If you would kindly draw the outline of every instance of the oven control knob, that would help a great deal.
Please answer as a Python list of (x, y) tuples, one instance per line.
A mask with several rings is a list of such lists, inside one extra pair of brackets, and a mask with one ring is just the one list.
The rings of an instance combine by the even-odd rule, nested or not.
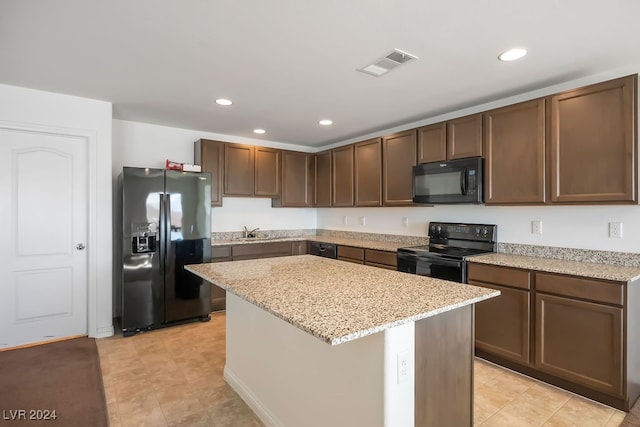
[(439, 224), (437, 227), (437, 233), (440, 234), (441, 234), (442, 228)]
[(488, 230), (489, 229), (485, 227), (483, 230), (483, 236), (486, 237), (487, 237), (489, 232)]

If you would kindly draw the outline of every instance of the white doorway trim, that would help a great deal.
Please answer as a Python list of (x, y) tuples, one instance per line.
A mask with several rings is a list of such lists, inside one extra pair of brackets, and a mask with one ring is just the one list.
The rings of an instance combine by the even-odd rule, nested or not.
[(97, 148), (97, 132), (93, 130), (67, 128), (45, 125), (4, 121), (0, 121), (0, 129), (5, 130), (45, 135), (51, 135), (78, 138), (84, 141), (87, 146), (88, 186), (87, 196), (88, 200), (87, 225), (87, 265), (87, 331), (89, 337), (104, 337), (113, 335), (113, 326), (98, 328), (98, 302), (99, 298), (98, 291), (98, 256), (99, 252), (98, 231), (97, 227), (98, 221), (97, 200), (98, 196), (97, 177), (98, 163)]

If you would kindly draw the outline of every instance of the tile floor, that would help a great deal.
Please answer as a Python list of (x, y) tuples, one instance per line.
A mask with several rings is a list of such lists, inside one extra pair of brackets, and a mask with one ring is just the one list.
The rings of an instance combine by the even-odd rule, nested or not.
[[(206, 323), (193, 323), (141, 334), (126, 338), (119, 336), (97, 340), (111, 426), (248, 426), (263, 426), (251, 410), (225, 382), (222, 377), (225, 351), (225, 314), (217, 313)], [(497, 426), (619, 426), (625, 413), (515, 373), (477, 358), (475, 365), (475, 425), (484, 427)]]

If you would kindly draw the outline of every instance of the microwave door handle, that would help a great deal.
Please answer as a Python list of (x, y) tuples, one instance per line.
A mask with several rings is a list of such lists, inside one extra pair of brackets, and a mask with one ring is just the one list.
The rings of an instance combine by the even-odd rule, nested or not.
[(467, 192), (468, 170), (465, 168), (461, 174), (460, 177), (460, 182), (461, 194), (466, 196)]

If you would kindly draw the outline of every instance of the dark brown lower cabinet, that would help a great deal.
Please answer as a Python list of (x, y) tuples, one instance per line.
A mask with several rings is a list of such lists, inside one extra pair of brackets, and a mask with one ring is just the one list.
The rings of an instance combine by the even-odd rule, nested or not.
[(481, 302), (476, 305), (476, 321), (475, 344), (477, 349), (483, 350), (523, 364), (528, 364), (530, 359), (530, 333), (530, 291), (482, 283), (468, 282), (480, 286), (499, 290), (502, 294), (498, 297)]
[(536, 296), (535, 367), (539, 370), (614, 396), (623, 396), (622, 383), (623, 371), (622, 308), (601, 304), (539, 293)]
[(476, 322), (475, 341), (476, 349), (490, 353), (518, 363), (529, 364), (530, 358), (530, 334), (531, 298), (530, 294), (531, 274), (527, 271), (511, 268), (469, 263), (468, 271), (468, 283), (498, 290), (502, 293), (497, 297), (476, 304)]
[(292, 249), (292, 255), (303, 255), (308, 253), (307, 246), (307, 242), (308, 241), (305, 240), (301, 241), (295, 241), (291, 243)]
[(337, 259), (340, 260), (360, 264), (364, 264), (364, 249), (362, 248), (340, 245), (339, 245), (337, 249)]
[(397, 270), (397, 252), (386, 251), (370, 249), (365, 249), (364, 256), (364, 264), (366, 265), (392, 270)]
[(469, 284), (501, 290), (499, 297), (476, 304), (475, 329), (475, 354), (480, 357), (622, 410), (628, 411), (640, 395), (640, 291), (640, 280), (628, 283), (489, 265), (469, 262)]

